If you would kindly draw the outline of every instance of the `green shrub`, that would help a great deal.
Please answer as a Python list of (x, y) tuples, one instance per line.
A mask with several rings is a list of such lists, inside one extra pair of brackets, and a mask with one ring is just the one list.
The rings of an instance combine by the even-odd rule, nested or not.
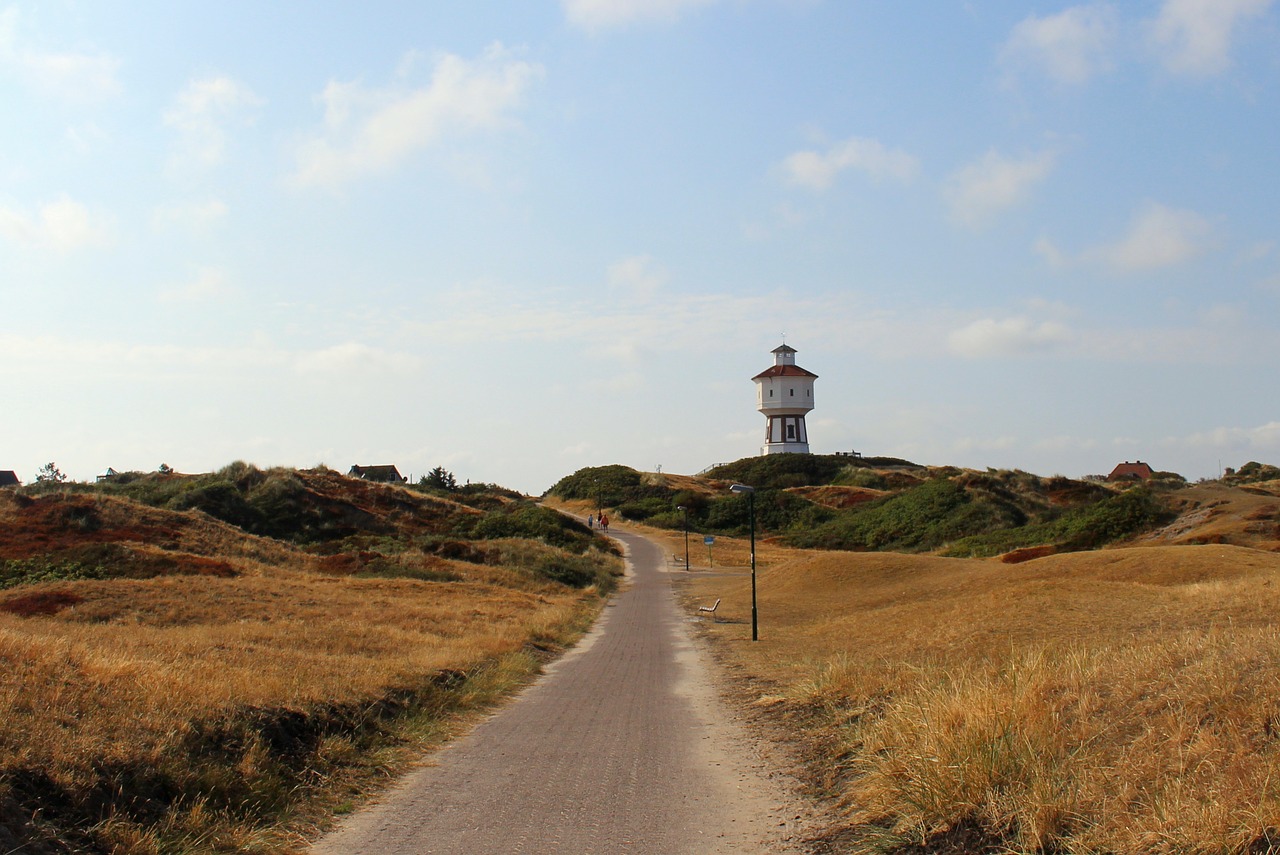
[(200, 510), (218, 519), (251, 532), (264, 521), (261, 513), (251, 506), (239, 488), (229, 481), (220, 479), (189, 488), (172, 498), (166, 505), (172, 510)]
[[(722, 480), (730, 480), (760, 488), (780, 488), (802, 486), (818, 486), (834, 483), (843, 471), (851, 466), (872, 467), (897, 467), (920, 468), (910, 462), (893, 458), (852, 458), (842, 455), (776, 454), (747, 458), (715, 467), (705, 473), (706, 477)], [(852, 465), (851, 459), (859, 461)]]
[(477, 519), (471, 518), (464, 520), (454, 532), (455, 536), (479, 539), (520, 538), (532, 539), (579, 554), (594, 546), (599, 549), (598, 540), (584, 524), (548, 508), (524, 502), (492, 511)]
[[(834, 512), (794, 494), (781, 489), (758, 489), (754, 495), (756, 532), (758, 536), (811, 528), (824, 523), (834, 516)], [(750, 496), (729, 494), (715, 500), (711, 503), (701, 524), (705, 530), (733, 535), (745, 535), (749, 533), (751, 520), (750, 512), (751, 500)]]
[(616, 577), (621, 574), (622, 565), (617, 555), (611, 552), (597, 551), (581, 554), (570, 553), (565, 550), (526, 540), (507, 540), (498, 545), (499, 561), (504, 565), (523, 570), (538, 578), (581, 589), (595, 584), (601, 592), (608, 593), (616, 586)]
[(882, 475), (875, 471), (861, 466), (847, 465), (841, 469), (831, 481), (833, 485), (845, 486), (880, 490), (888, 488), (888, 483)]
[(914, 551), (935, 549), (952, 540), (976, 533), (1008, 527), (1023, 518), (1017, 507), (992, 495), (975, 497), (954, 481), (944, 478), (936, 478), (906, 491), (855, 507), (812, 529), (793, 533), (787, 537), (788, 543), (807, 548)]
[(955, 542), (944, 554), (955, 557), (988, 557), (1031, 546), (1053, 545), (1064, 551), (1078, 551), (1096, 548), (1133, 535), (1169, 521), (1174, 515), (1149, 488), (1138, 487), (1095, 503), (1073, 509), (1053, 520), (970, 536)]
[(644, 495), (641, 474), (632, 468), (616, 464), (606, 466), (581, 469), (557, 482), (548, 492), (566, 500), (589, 500), (604, 506), (613, 507), (626, 501), (640, 498)]
[(51, 559), (44, 556), (25, 559), (0, 560), (0, 589), (47, 582), (104, 579), (112, 575), (108, 568), (95, 564), (86, 564), (76, 561), (66, 561)]

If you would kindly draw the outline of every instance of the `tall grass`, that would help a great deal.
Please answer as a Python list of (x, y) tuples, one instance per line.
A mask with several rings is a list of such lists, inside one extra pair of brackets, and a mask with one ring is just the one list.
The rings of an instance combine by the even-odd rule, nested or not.
[[(518, 536), (467, 544), (482, 561), (454, 560), (421, 547), (477, 510), (430, 506), (438, 500), (356, 482), (353, 486), (381, 516), (369, 532), (337, 541), (321, 554), (235, 528), (199, 513), (176, 513), (111, 496), (62, 495), (28, 499), (0, 496), (0, 553), (0, 562), (0, 852), (214, 853), (295, 851), (331, 811), (347, 807), (424, 748), (455, 730), (457, 722), (533, 675), (546, 657), (584, 631), (620, 569), (618, 557), (600, 549), (574, 550)], [(237, 465), (222, 473), (261, 491), (290, 481), (291, 476)], [(94, 573), (54, 555), (92, 557)], [(93, 526), (62, 521), (71, 511), (89, 513)], [(573, 531), (546, 529), (571, 547)], [(401, 534), (391, 535), (381, 519), (395, 520)], [(542, 513), (519, 516), (546, 523)]]
[[(582, 628), (592, 608), (579, 594), (521, 593), (477, 586), (390, 580), (202, 580), (81, 583), (75, 588), (82, 601), (56, 618), (0, 618), (0, 759), (0, 801), (15, 807), (0, 824), (19, 840), (56, 839), (78, 851), (153, 852), (278, 851), (289, 838), (278, 826), (306, 827), (315, 809), (385, 762), (376, 758), (407, 738), (405, 728), (437, 728), (534, 672), (539, 662), (528, 651), (560, 645)], [(18, 817), (44, 811), (48, 823), (43, 831)]]
[(1280, 555), (1236, 547), (1147, 547), (1064, 554), (1018, 564), (931, 556), (798, 552), (765, 545), (759, 556), (760, 644), (743, 644), (751, 601), (747, 575), (695, 576), (687, 583), (699, 600), (721, 596), (722, 621), (701, 626), (739, 673), (751, 675), (766, 696), (786, 698), (776, 707), (805, 752), (812, 784), (838, 800), (844, 813), (828, 834), (832, 850), (865, 853), (1243, 853), (1280, 851), (1280, 636), (1273, 619), (1280, 582)]
[(842, 797), (859, 837), (884, 851), (929, 844), (962, 828), (974, 839), (1014, 852), (1246, 852), (1280, 825), (1280, 694), (1280, 632), (1261, 628), (1242, 634), (1226, 630), (1181, 633), (1174, 638), (1118, 648), (1024, 651), (1001, 661), (947, 666), (937, 663), (907, 668), (841, 662), (830, 667), (821, 679), (798, 687), (797, 699), (845, 715), (832, 740), (837, 750), (850, 756)]

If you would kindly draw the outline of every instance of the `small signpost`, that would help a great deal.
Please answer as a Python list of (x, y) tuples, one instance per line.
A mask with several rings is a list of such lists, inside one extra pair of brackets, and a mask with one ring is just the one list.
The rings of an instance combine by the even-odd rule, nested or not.
[(704, 542), (707, 546), (708, 550), (708, 561), (709, 567), (713, 567), (712, 554), (712, 546), (715, 540), (713, 536), (708, 535), (704, 537)]

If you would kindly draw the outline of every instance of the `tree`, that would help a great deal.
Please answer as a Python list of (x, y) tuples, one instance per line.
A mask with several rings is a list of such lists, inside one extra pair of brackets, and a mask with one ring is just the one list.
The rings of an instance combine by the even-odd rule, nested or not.
[(420, 484), (423, 486), (441, 489), (451, 492), (457, 491), (458, 486), (454, 475), (440, 466), (437, 466), (421, 479)]
[(157, 472), (160, 474), (172, 474), (173, 470), (165, 463), (163, 463), (158, 467)]
[(67, 481), (67, 476), (60, 471), (55, 462), (51, 461), (40, 468), (36, 476), (36, 481), (40, 482), (61, 483)]

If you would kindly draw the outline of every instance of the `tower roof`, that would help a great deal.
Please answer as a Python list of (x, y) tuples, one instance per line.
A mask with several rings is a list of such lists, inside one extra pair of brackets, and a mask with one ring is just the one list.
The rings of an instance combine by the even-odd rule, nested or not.
[(770, 352), (774, 353), (793, 353), (797, 352), (795, 349), (784, 343)]
[(781, 365), (774, 365), (752, 378), (753, 380), (773, 377), (794, 376), (817, 378), (816, 374), (793, 364), (783, 364)]

